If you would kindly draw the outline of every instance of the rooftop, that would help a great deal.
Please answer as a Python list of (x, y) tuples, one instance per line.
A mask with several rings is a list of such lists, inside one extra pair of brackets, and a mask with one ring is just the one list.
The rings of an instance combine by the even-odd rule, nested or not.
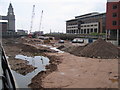
[(75, 18), (83, 18), (92, 16), (100, 14), (97, 12), (92, 12), (94, 13), (83, 14), (85, 15), (76, 16)]
[(120, 0), (107, 0), (107, 2), (119, 2)]

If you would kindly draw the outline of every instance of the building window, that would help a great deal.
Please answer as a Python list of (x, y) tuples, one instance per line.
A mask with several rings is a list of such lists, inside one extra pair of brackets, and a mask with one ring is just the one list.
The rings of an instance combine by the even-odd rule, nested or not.
[(89, 29), (87, 29), (87, 34), (89, 34)]
[(97, 28), (96, 29), (95, 27), (94, 32), (97, 33)]
[(97, 26), (97, 24), (93, 25), (96, 26)]
[(91, 29), (91, 34), (93, 31), (93, 29)]
[(112, 17), (113, 15), (113, 17), (117, 17), (117, 13), (113, 13)]
[(113, 5), (113, 9), (117, 9), (117, 5)]
[(81, 29), (81, 34), (83, 34), (83, 29)]
[(86, 29), (84, 29), (84, 34), (86, 34)]
[(112, 24), (113, 25), (117, 25), (117, 21), (113, 21)]

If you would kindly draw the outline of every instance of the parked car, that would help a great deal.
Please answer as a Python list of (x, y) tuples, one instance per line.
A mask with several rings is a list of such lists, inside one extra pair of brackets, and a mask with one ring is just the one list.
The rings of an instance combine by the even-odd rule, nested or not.
[(84, 40), (79, 38), (76, 38), (72, 40), (72, 43), (84, 43)]
[(59, 40), (59, 43), (64, 43), (64, 40)]

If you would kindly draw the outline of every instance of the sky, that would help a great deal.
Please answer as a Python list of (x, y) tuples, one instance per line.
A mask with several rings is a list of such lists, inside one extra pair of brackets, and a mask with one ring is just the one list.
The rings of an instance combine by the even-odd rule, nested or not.
[(74, 19), (75, 17), (76, 16), (77, 16), (93, 12), (97, 12), (102, 13), (106, 12), (106, 4), (107, 0), (0, 0), (0, 15), (7, 15), (8, 7), (9, 7), (9, 3), (11, 2), (14, 9), (14, 12), (16, 20), (16, 30), (19, 29), (28, 30), (28, 31), (30, 30), (31, 22), (32, 13), (33, 5), (35, 5), (35, 15), (33, 21), (33, 25), (32, 32), (36, 31), (40, 31), (39, 30), (41, 15), (42, 9), (43, 11), (43, 13), (41, 25), (41, 30), (45, 32), (43, 33), (49, 33), (51, 29), (52, 32), (66, 32), (66, 20)]

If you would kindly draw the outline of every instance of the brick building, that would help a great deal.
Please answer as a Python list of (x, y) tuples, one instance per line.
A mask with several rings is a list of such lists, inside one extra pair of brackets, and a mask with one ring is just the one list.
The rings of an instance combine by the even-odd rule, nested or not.
[(107, 3), (107, 9), (106, 18), (107, 16), (106, 21), (106, 29), (107, 31), (106, 32), (108, 41), (109, 40), (116, 40), (118, 45), (120, 45), (120, 0), (108, 0)]

